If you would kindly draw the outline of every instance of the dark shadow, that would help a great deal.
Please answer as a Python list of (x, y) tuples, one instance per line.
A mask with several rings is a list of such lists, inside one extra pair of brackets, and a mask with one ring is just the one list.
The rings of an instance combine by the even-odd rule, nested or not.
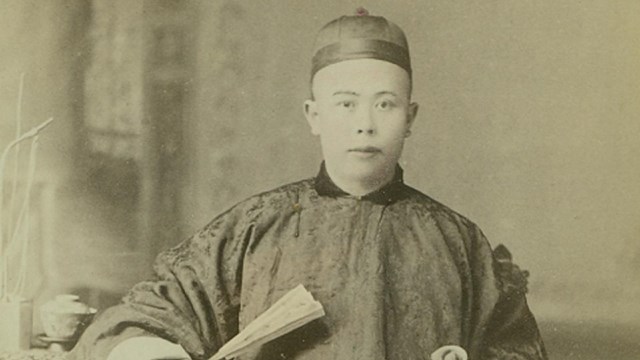
[(306, 325), (264, 345), (260, 350), (258, 354), (255, 358), (256, 360), (291, 359), (295, 358), (300, 354), (307, 350), (311, 349), (318, 344), (326, 340), (330, 335), (329, 330), (327, 325), (319, 319), (312, 322)]

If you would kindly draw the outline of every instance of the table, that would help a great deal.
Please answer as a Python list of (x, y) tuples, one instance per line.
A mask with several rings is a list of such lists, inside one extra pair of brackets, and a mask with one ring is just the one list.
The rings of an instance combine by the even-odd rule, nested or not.
[(42, 349), (32, 349), (30, 350), (14, 352), (0, 352), (0, 360), (64, 360), (66, 357), (66, 352), (54, 352)]

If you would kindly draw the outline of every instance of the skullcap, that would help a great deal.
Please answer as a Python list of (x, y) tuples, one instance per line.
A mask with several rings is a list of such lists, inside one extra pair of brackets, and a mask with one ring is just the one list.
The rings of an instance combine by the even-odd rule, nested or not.
[(380, 16), (370, 16), (366, 10), (359, 8), (354, 16), (343, 16), (328, 23), (320, 30), (316, 38), (312, 63), (311, 78), (321, 69), (332, 64), (347, 60), (367, 58), (377, 59), (393, 63), (404, 69), (411, 75), (411, 68), (408, 43), (404, 33), (400, 27)]

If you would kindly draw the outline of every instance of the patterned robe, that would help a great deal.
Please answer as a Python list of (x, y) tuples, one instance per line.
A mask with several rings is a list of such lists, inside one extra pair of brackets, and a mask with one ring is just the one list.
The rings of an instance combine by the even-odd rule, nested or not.
[(466, 349), (471, 360), (490, 359), (547, 359), (535, 320), (526, 303), (526, 273), (513, 264), (509, 252), (501, 245), (493, 251), (479, 228), (472, 222), (422, 193), (404, 184), (399, 166), (392, 182), (363, 198), (347, 195), (333, 183), (323, 165), (318, 176), (251, 197), (217, 217), (194, 236), (159, 256), (154, 267), (157, 278), (136, 285), (119, 305), (104, 311), (87, 330), (71, 355), (70, 359), (104, 359), (114, 345), (129, 337), (141, 335), (159, 336), (179, 344), (195, 359), (206, 359), (284, 294), (299, 284), (303, 284), (325, 308), (326, 316), (267, 344), (239, 359), (294, 359), (317, 360), (337, 359), (396, 360), (429, 359), (429, 355), (443, 345), (456, 344)]

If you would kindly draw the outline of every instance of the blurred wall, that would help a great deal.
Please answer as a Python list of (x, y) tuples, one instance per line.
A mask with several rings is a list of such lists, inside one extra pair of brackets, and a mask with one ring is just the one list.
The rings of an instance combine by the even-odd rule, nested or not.
[(50, 1), (43, 3), (36, 1), (20, 1), (4, 0), (1, 5), (0, 20), (4, 27), (0, 35), (0, 84), (0, 144), (3, 148), (15, 136), (15, 122), (19, 83), (21, 73), (25, 73), (25, 79), (22, 114), (24, 131), (43, 122), (50, 117), (55, 117), (55, 123), (47, 131), (47, 135), (41, 138), (41, 159), (38, 170), (40, 175), (56, 179), (64, 179), (69, 171), (69, 159), (73, 158), (74, 142), (73, 125), (81, 99), (80, 72), (77, 71), (78, 59), (82, 54), (78, 45), (83, 33), (76, 31), (86, 20), (83, 8), (80, 1)]
[[(301, 108), (308, 94), (308, 71), (315, 32), (331, 19), (362, 6), (401, 25), (409, 37), (414, 66), (415, 99), (421, 106), (418, 119), (402, 160), (407, 182), (477, 222), (493, 244), (504, 243), (510, 247), (518, 264), (531, 271), (529, 299), (535, 314), (544, 321), (610, 321), (640, 325), (640, 187), (640, 120), (640, 67), (640, 2), (630, 1), (502, 1), (478, 2), (284, 1), (246, 2), (222, 1), (193, 1), (196, 28), (195, 73), (189, 85), (193, 90), (185, 127), (185, 164), (181, 204), (185, 237), (228, 206), (259, 191), (315, 174), (321, 161), (318, 142), (309, 133)], [(43, 137), (38, 175), (56, 185), (56, 227), (48, 237), (53, 243), (53, 262), (39, 294), (94, 287), (118, 294), (146, 275), (147, 264), (135, 259), (122, 244), (129, 235), (112, 216), (111, 202), (102, 201), (85, 181), (76, 143), (83, 140), (77, 126), (82, 120), (82, 77), (87, 46), (84, 41), (92, 7), (85, 1), (28, 1), (4, 0), (0, 20), (5, 29), (0, 33), (0, 145), (4, 146), (12, 136), (19, 74), (26, 71), (24, 118), (26, 128), (54, 115), (56, 122)]]
[[(35, 309), (58, 293), (71, 292), (78, 293), (93, 306), (114, 302), (133, 284), (149, 274), (149, 264), (139, 260), (139, 254), (132, 253), (122, 246), (131, 241), (131, 231), (123, 227), (118, 208), (87, 180), (90, 176), (84, 159), (82, 130), (84, 74), (89, 47), (86, 43), (86, 34), (91, 18), (91, 8), (88, 0), (56, 0), (43, 2), (34, 0), (2, 0), (0, 4), (0, 23), (4, 27), (0, 34), (0, 141), (2, 149), (15, 137), (18, 91), (21, 73), (25, 74), (22, 117), (22, 133), (53, 116), (54, 122), (41, 134), (35, 180), (46, 189), (47, 196), (34, 202), (46, 215), (39, 235), (34, 230), (29, 255), (26, 296), (35, 300)], [(19, 181), (25, 182), (27, 148), (23, 145)], [(34, 312), (36, 332), (40, 330), (38, 312)], [(13, 164), (9, 163), (6, 181), (12, 177)], [(16, 270), (10, 273), (11, 281), (15, 280)]]
[[(24, 73), (24, 90), (22, 112), (22, 133), (52, 117), (55, 122), (41, 134), (36, 173), (36, 180), (45, 185), (57, 198), (58, 204), (69, 197), (62, 194), (72, 171), (76, 146), (75, 126), (81, 106), (81, 73), (78, 69), (82, 55), (81, 44), (82, 32), (76, 30), (85, 24), (85, 9), (80, 2), (52, 1), (48, 2), (28, 1), (3, 1), (0, 22), (4, 25), (0, 36), (0, 145), (3, 149), (15, 136), (20, 75)], [(46, 263), (31, 263), (28, 279), (28, 290), (26, 295), (30, 297), (47, 292), (50, 284), (61, 280), (48, 277), (54, 269), (45, 268), (61, 261), (60, 257), (49, 252)], [(33, 239), (29, 254), (38, 254), (42, 251), (57, 251), (58, 241), (71, 235), (61, 226), (54, 225), (47, 228), (47, 234)], [(48, 207), (47, 220), (51, 225), (65, 219), (64, 215), (58, 215), (61, 207), (51, 208), (48, 203), (43, 205)], [(19, 180), (24, 183), (26, 176), (27, 147), (23, 145)], [(6, 168), (8, 178), (12, 178), (13, 162)], [(76, 238), (76, 246), (82, 246), (83, 240)], [(12, 269), (11, 280), (15, 279), (16, 271)]]

